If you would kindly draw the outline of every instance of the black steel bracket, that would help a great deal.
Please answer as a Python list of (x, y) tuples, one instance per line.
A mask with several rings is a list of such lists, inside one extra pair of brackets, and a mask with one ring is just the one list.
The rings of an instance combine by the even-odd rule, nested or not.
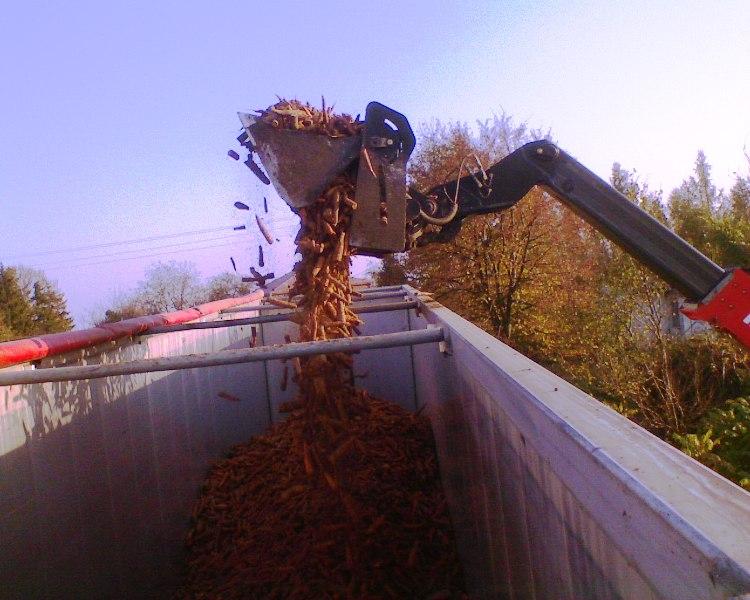
[(406, 164), (417, 140), (405, 116), (377, 102), (370, 102), (367, 107), (358, 167), (356, 199), (358, 207), (354, 212), (350, 236), (351, 243), (359, 253), (377, 256), (392, 252), (402, 251), (406, 243), (406, 212), (405, 207), (406, 187)]

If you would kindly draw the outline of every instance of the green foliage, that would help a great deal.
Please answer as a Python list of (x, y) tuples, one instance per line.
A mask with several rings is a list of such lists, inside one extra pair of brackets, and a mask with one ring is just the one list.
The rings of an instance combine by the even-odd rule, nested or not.
[(3, 314), (4, 313), (0, 312), (0, 342), (1, 342), (13, 339), (15, 337), (12, 330), (5, 324)]
[(743, 177), (737, 176), (734, 184), (730, 191), (730, 207), (732, 215), (737, 219), (741, 219), (750, 220), (750, 177)]
[(386, 255), (382, 260), (381, 267), (375, 274), (376, 285), (380, 286), (399, 285), (407, 282), (407, 274), (403, 263), (398, 256), (390, 255)]
[[(578, 339), (585, 349), (585, 359), (573, 361), (565, 355), (556, 371), (659, 436), (669, 440), (673, 434), (685, 435), (693, 431), (705, 414), (729, 398), (748, 393), (748, 355), (733, 341), (723, 334), (707, 333), (685, 337), (669, 333), (677, 296), (667, 285), (621, 250), (611, 246), (605, 260), (601, 262), (599, 300), (588, 313), (580, 316), (585, 334)], [(615, 164), (612, 175), (613, 186), (658, 219), (670, 223), (672, 215), (664, 213), (660, 193), (654, 193), (633, 174)], [(715, 188), (704, 178), (703, 186), (710, 190)]]
[(630, 171), (623, 169), (619, 163), (614, 163), (612, 169), (610, 180), (611, 185), (618, 191), (662, 223), (666, 224), (668, 220), (664, 205), (663, 205), (661, 192), (654, 192), (649, 189), (647, 183), (643, 182), (639, 179), (634, 171)]
[(0, 264), (0, 341), (42, 334), (72, 330), (73, 323), (67, 311), (65, 298), (41, 272), (21, 267), (5, 267)]
[(723, 192), (712, 183), (710, 174), (711, 168), (703, 152), (699, 150), (694, 167), (693, 174), (683, 181), (681, 185), (672, 192), (671, 201), (704, 208), (708, 211), (713, 213), (720, 208), (725, 198)]
[(73, 328), (73, 322), (67, 311), (65, 297), (46, 281), (35, 281), (33, 288), (33, 313), (34, 333), (39, 334), (67, 331)]
[(673, 441), (682, 451), (750, 491), (750, 403), (747, 398), (741, 397), (727, 401), (719, 407), (713, 409), (704, 416), (696, 433), (682, 434), (673, 434)]
[(24, 337), (34, 332), (33, 311), (32, 302), (19, 283), (17, 269), (0, 265), (0, 313), (6, 329), (10, 331), (10, 337)]
[(747, 178), (737, 177), (728, 198), (712, 184), (710, 177), (710, 167), (701, 151), (698, 156), (693, 174), (670, 194), (670, 216), (676, 232), (717, 263), (726, 266), (750, 266), (750, 183)]
[(603, 402), (608, 406), (617, 412), (631, 420), (635, 420), (638, 414), (638, 409), (627, 402), (623, 400), (608, 401), (604, 400)]
[(700, 434), (693, 433), (683, 435), (677, 434), (673, 434), (673, 439), (678, 443), (678, 447), (686, 454), (703, 462), (708, 462), (709, 457), (714, 456), (712, 451), (718, 443), (711, 437), (713, 433), (710, 429)]
[[(619, 300), (613, 305), (623, 326), (594, 362), (602, 362), (606, 368), (598, 371), (595, 384), (606, 390), (602, 395), (613, 407), (665, 439), (670, 439), (685, 452), (734, 481), (750, 489), (750, 477), (747, 399), (732, 399), (750, 393), (748, 353), (727, 336), (714, 332), (686, 337), (667, 335), (664, 310), (659, 306), (669, 295), (665, 285), (647, 273), (629, 257), (615, 254), (609, 266), (606, 289)], [(750, 187), (747, 179), (738, 177), (730, 193), (729, 202), (710, 180), (710, 168), (704, 154), (699, 153), (693, 175), (671, 194), (668, 214), (661, 210), (655, 197), (648, 198), (648, 190), (615, 166), (612, 179), (613, 185), (657, 218), (673, 226), (678, 233), (720, 264), (750, 266), (750, 211)]]

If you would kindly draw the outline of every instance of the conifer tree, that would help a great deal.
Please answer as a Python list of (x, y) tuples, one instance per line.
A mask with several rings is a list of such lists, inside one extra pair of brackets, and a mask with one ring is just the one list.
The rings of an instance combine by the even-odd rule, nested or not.
[(0, 265), (0, 312), (6, 328), (10, 330), (15, 337), (24, 337), (31, 334), (34, 328), (33, 313), (33, 307), (28, 297), (24, 292), (19, 283), (17, 273), (14, 268)]
[(0, 342), (1, 342), (13, 339), (15, 337), (11, 329), (5, 324), (4, 319), (2, 313), (0, 313)]
[(67, 331), (73, 328), (73, 323), (67, 310), (65, 298), (50, 283), (41, 280), (34, 282), (32, 299), (33, 305), (33, 311), (34, 333), (39, 334)]

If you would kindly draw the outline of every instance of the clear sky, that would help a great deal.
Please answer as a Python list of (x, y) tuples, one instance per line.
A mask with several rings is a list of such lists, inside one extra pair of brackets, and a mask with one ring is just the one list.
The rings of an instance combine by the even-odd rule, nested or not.
[[(266, 191), (243, 165), (226, 158), (240, 127), (235, 111), (268, 106), (278, 94), (318, 102), (322, 94), (344, 112), (361, 113), (369, 100), (378, 100), (406, 114), (415, 126), (434, 118), (472, 122), (503, 111), (534, 126), (549, 127), (560, 145), (606, 179), (613, 161), (637, 170), (654, 187), (668, 191), (688, 175), (698, 150), (705, 150), (719, 186), (728, 187), (735, 171), (748, 172), (742, 146), (750, 147), (750, 7), (749, 1), (535, 1), (453, 2), (381, 0), (377, 2), (208, 2), (204, 1), (48, 2), (28, 0), (4, 2), (0, 26), (0, 235), (0, 262), (40, 267), (62, 287), (77, 322), (85, 324), (90, 311), (136, 283), (152, 260), (192, 259), (205, 277), (228, 269), (230, 254), (245, 268), (256, 259), (257, 232), (227, 238), (230, 230), (66, 253), (43, 252), (236, 225), (244, 216), (231, 207), (236, 199), (257, 205)], [(287, 208), (269, 194), (274, 231), (281, 239), (294, 230)], [(291, 267), (291, 245), (275, 244), (268, 261), (279, 274)]]

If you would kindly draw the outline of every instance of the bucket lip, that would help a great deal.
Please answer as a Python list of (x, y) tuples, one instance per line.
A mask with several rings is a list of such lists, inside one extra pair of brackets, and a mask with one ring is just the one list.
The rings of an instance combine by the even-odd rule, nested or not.
[(238, 116), (242, 125), (246, 130), (254, 125), (258, 122), (258, 118), (250, 113), (238, 112)]
[(245, 131), (252, 143), (251, 152), (251, 162), (253, 153), (259, 158), (266, 175), (281, 198), (295, 211), (312, 204), (333, 180), (341, 173), (347, 170), (359, 156), (363, 138), (361, 131), (353, 135), (331, 136), (324, 133), (273, 127), (256, 116), (248, 113), (238, 112), (238, 116)]

